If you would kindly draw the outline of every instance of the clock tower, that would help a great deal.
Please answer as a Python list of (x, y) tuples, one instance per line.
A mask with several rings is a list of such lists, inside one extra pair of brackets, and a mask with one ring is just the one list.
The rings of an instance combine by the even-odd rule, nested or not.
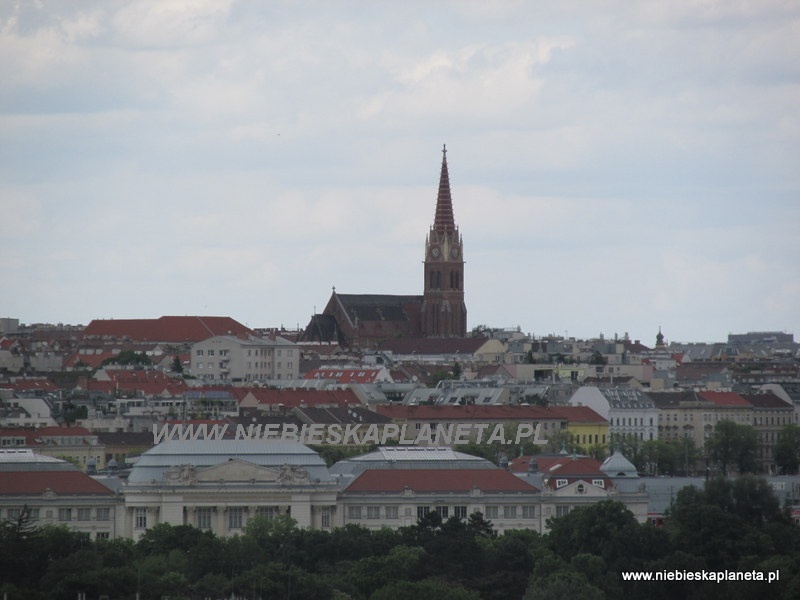
[(466, 308), (464, 300), (464, 275), (463, 242), (454, 220), (445, 145), (443, 147), (443, 155), (434, 223), (431, 227), (425, 243), (424, 274), (424, 288), (422, 312), (422, 325), (424, 335), (428, 337), (466, 337)]

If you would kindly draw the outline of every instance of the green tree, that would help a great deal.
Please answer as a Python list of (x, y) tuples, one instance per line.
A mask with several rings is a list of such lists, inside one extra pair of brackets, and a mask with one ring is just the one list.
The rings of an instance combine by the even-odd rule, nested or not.
[(778, 548), (786, 547), (797, 548), (799, 531), (780, 508), (779, 503), (766, 481), (752, 476), (734, 478), (719, 477), (709, 480), (702, 490), (692, 486), (681, 489), (670, 507), (664, 529), (669, 535), (676, 550), (701, 558), (707, 568), (714, 569), (750, 568), (754, 557), (768, 557), (778, 552)]
[(793, 424), (787, 424), (779, 433), (774, 450), (775, 456), (775, 461), (780, 473), (788, 475), (797, 473), (800, 468), (800, 426)]
[(642, 466), (649, 475), (668, 475), (673, 476), (679, 473), (687, 475), (700, 456), (692, 438), (683, 438), (676, 440), (647, 440), (642, 443), (640, 451)]
[(608, 597), (602, 590), (588, 582), (586, 577), (578, 573), (567, 571), (559, 571), (543, 579), (532, 582), (522, 600), (561, 600), (567, 598), (571, 600), (603, 600)]
[(752, 473), (757, 469), (756, 460), (758, 445), (758, 436), (756, 430), (751, 426), (738, 424), (729, 420), (723, 420), (718, 422), (706, 444), (709, 456), (719, 467), (722, 473), (726, 476), (732, 467), (737, 469), (739, 473)]
[(380, 589), (370, 596), (370, 600), (392, 600), (412, 598), (416, 600), (480, 600), (480, 595), (476, 592), (465, 588), (461, 585), (435, 579), (430, 579), (416, 582), (410, 581), (399, 581), (393, 582)]
[(593, 365), (607, 365), (607, 358), (602, 355), (599, 351), (594, 351), (589, 359), (588, 364)]
[(458, 362), (456, 361), (453, 365), (451, 372), (451, 375), (452, 379), (457, 380), (461, 378), (463, 372), (462, 368)]
[(101, 362), (101, 366), (105, 366), (111, 364), (123, 365), (144, 366), (152, 365), (151, 359), (143, 352), (138, 353), (132, 350), (122, 350), (117, 356), (108, 358)]
[(176, 373), (183, 373), (184, 370), (183, 365), (178, 355), (175, 355), (172, 362), (171, 366), (171, 370)]

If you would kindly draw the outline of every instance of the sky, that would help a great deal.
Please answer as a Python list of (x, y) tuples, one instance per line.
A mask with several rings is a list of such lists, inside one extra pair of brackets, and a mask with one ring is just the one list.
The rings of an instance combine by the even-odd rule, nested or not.
[(100, 318), (156, 318), (163, 315), (223, 315), (253, 327), (302, 327), (326, 305), (334, 286), (339, 293), (422, 294), (425, 237), (433, 220), (443, 147), (446, 143), (455, 218), (463, 236), (468, 329), (480, 325), (583, 338), (626, 334), (652, 346), (660, 326), (668, 342), (716, 342), (746, 331), (786, 331), (800, 338), (800, 1), (709, 0), (411, 1), (406, 2), (207, 0), (0, 0), (0, 315), (22, 321), (81, 324)]

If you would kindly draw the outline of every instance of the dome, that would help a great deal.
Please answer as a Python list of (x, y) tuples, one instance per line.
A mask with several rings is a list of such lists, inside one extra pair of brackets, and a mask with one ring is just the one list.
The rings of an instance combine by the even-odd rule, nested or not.
[(613, 478), (621, 477), (638, 478), (638, 473), (635, 467), (619, 450), (615, 450), (613, 454), (602, 463), (600, 469), (608, 475)]

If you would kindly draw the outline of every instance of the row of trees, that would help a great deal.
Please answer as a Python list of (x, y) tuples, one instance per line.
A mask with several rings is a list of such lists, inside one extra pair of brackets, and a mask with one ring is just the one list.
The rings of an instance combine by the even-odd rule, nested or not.
[[(496, 537), (490, 523), (477, 514), (464, 521), (453, 518), (443, 522), (435, 512), (409, 528), (371, 531), (353, 525), (328, 532), (298, 529), (289, 518), (250, 521), (242, 535), (224, 539), (188, 526), (157, 525), (138, 540), (90, 541), (63, 528), (33, 529), (22, 521), (4, 524), (0, 531), (0, 593), (14, 600), (73, 600), (82, 592), (90, 600), (106, 595), (115, 600), (154, 599), (169, 596), (172, 600), (211, 598), (357, 600), (386, 600), (399, 598), (459, 600), (553, 599), (724, 598), (797, 598), (800, 593), (800, 532), (780, 506), (765, 481), (747, 477), (711, 480), (703, 490), (687, 487), (678, 493), (664, 528), (640, 524), (619, 502), (605, 501), (549, 521), (548, 534), (517, 530)], [(622, 571), (698, 571), (705, 570), (780, 571), (777, 583), (627, 582), (621, 578)]]
[[(723, 475), (733, 472), (742, 473), (758, 473), (759, 465), (757, 460), (760, 444), (756, 429), (749, 425), (738, 424), (729, 420), (718, 421), (706, 443), (704, 453), (698, 449), (691, 438), (683, 438), (675, 440), (641, 440), (621, 437), (612, 441), (637, 468), (639, 472), (654, 475), (675, 475), (692, 473), (694, 465), (702, 462), (709, 469)], [(774, 461), (777, 472), (781, 474), (797, 474), (800, 467), (800, 426), (790, 424), (781, 428), (774, 446)]]

